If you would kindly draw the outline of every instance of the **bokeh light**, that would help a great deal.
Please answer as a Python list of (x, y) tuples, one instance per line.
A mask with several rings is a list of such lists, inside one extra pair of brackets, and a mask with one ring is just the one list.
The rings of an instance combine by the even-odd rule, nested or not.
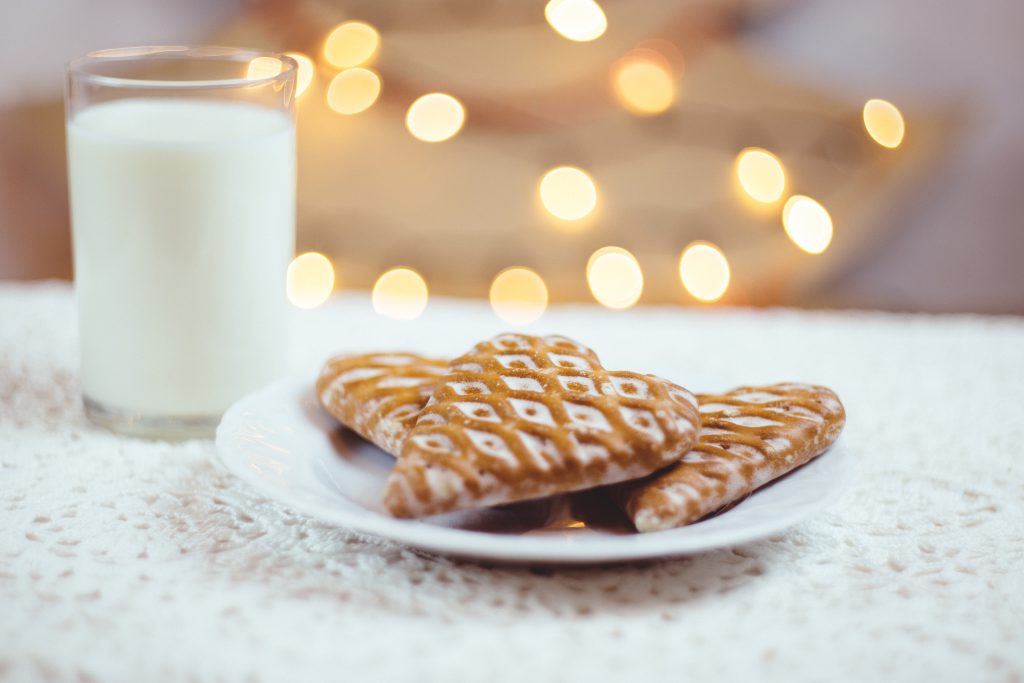
[(736, 165), (736, 174), (741, 187), (747, 195), (756, 201), (764, 203), (773, 203), (781, 197), (785, 189), (785, 172), (779, 159), (772, 153), (760, 148), (748, 148), (741, 151), (737, 158)]
[(540, 198), (543, 205), (550, 214), (562, 220), (573, 221), (579, 220), (589, 215), (596, 208), (597, 198), (597, 188), (591, 177), (584, 171), (575, 167), (564, 166), (550, 170), (542, 177), (539, 187)]
[(281, 60), (275, 57), (265, 56), (260, 56), (253, 59), (248, 63), (246, 79), (251, 80), (255, 80), (267, 78), (271, 78), (280, 74), (284, 66)]
[(600, 249), (593, 253), (588, 262), (586, 275), (589, 287), (595, 299), (604, 306), (615, 309), (622, 309), (630, 307), (638, 301), (643, 291), (643, 274), (637, 259), (628, 251), (620, 247), (608, 246)]
[(303, 53), (295, 52), (287, 52), (285, 54), (295, 60), (297, 64), (296, 83), (296, 96), (300, 96), (308, 89), (312, 82), (315, 74), (315, 66), (311, 58)]
[(379, 315), (402, 320), (412, 320), (420, 316), (426, 308), (428, 300), (428, 290), (424, 279), (414, 270), (402, 266), (387, 271), (379, 277), (372, 290), (372, 306)]
[(863, 108), (863, 122), (868, 133), (877, 143), (887, 148), (896, 148), (901, 144), (905, 133), (905, 124), (903, 116), (897, 107), (890, 102), (880, 99), (871, 99), (866, 102)]
[(315, 252), (306, 252), (294, 258), (287, 268), (287, 295), (290, 302), (297, 307), (305, 309), (315, 308), (327, 300), (333, 291), (335, 283), (335, 271), (329, 259), (321, 253)]
[(332, 110), (340, 114), (351, 115), (364, 111), (374, 104), (379, 96), (381, 89), (381, 81), (378, 75), (372, 70), (357, 67), (344, 70), (337, 74), (332, 80), (327, 91), (327, 103)]
[(674, 77), (668, 61), (651, 50), (636, 50), (614, 64), (612, 71), (612, 82), (614, 94), (621, 105), (634, 114), (645, 116), (657, 115), (669, 109), (674, 102), (676, 97)]
[(817, 201), (809, 197), (801, 195), (794, 195), (788, 199), (783, 208), (782, 219), (785, 231), (792, 241), (803, 251), (813, 254), (819, 254), (825, 251), (832, 239), (833, 231), (833, 223), (827, 210)]
[(324, 42), (323, 54), (328, 63), (338, 68), (346, 68), (358, 66), (367, 63), (376, 55), (380, 45), (380, 34), (374, 27), (364, 22), (356, 21), (349, 21), (340, 24), (333, 29)]
[(533, 322), (540, 318), (546, 309), (548, 301), (548, 290), (542, 278), (533, 270), (523, 267), (511, 267), (501, 271), (494, 279), (489, 292), (491, 306), (498, 317), (509, 324), (518, 325), (525, 325)]
[(545, 7), (545, 17), (554, 30), (567, 39), (579, 42), (593, 41), (604, 34), (607, 28), (607, 19), (601, 7), (593, 0), (550, 0)]
[(465, 121), (465, 110), (461, 103), (450, 95), (442, 93), (431, 93), (418, 98), (409, 108), (406, 118), (406, 126), (413, 136), (425, 142), (438, 142), (449, 139), (458, 133)]
[(728, 288), (730, 280), (730, 269), (726, 257), (718, 247), (708, 242), (698, 241), (692, 243), (685, 248), (680, 259), (679, 269), (680, 277), (685, 288), (694, 297), (705, 302), (712, 302), (721, 298)]

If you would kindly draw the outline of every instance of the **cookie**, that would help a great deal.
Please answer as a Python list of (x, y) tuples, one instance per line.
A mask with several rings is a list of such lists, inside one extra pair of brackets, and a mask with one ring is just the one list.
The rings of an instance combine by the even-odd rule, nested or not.
[(467, 354), (453, 361), (403, 444), (400, 457), (387, 482), (384, 497), (385, 507), (397, 517), (420, 517), (454, 510), (490, 506), (604, 485), (642, 477), (679, 460), (695, 445), (700, 423), (695, 396), (682, 387), (650, 375), (605, 370), (593, 351), (565, 337), (505, 334), (478, 345)]
[(340, 356), (330, 359), (325, 365), (316, 383), (316, 393), (323, 407), (343, 424), (386, 451), (397, 456), (405, 438), (441, 378), (447, 371), (448, 362), (408, 353), (378, 353), (374, 354)]
[(825, 387), (800, 384), (776, 384), (765, 386), (741, 387), (723, 394), (698, 396), (702, 428), (698, 444), (675, 465), (646, 479), (616, 487), (612, 494), (640, 532), (658, 531), (686, 525), (741, 499), (758, 488), (817, 457), (837, 439), (845, 423), (844, 408), (835, 393)]

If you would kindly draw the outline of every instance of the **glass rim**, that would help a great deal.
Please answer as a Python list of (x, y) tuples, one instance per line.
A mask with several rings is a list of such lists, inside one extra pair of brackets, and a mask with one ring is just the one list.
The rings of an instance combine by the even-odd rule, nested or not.
[[(93, 50), (67, 62), (65, 71), (68, 76), (109, 87), (132, 88), (149, 88), (160, 90), (245, 87), (286, 81), (297, 73), (298, 65), (294, 59), (286, 54), (267, 50), (210, 45), (181, 44), (120, 47)], [(284, 66), (277, 74), (253, 78), (222, 78), (179, 80), (132, 78), (99, 74), (87, 70), (90, 65), (115, 62), (144, 61), (159, 56), (169, 57), (173, 59), (199, 59), (206, 58), (242, 61), (250, 61), (259, 57), (277, 58)]]

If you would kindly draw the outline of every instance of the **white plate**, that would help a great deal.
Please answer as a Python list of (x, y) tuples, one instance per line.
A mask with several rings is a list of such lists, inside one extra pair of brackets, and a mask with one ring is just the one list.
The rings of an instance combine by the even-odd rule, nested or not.
[(820, 510), (840, 493), (848, 477), (849, 459), (841, 444), (797, 471), (762, 489), (728, 511), (685, 528), (646, 534), (627, 532), (617, 512), (608, 516), (608, 505), (593, 506), (607, 513), (599, 520), (588, 506), (599, 494), (570, 499), (563, 498), (468, 513), (455, 513), (416, 521), (392, 519), (380, 506), (381, 491), (394, 460), (381, 450), (343, 430), (318, 406), (310, 380), (286, 380), (243, 398), (225, 413), (216, 435), (217, 450), (227, 468), (265, 494), (311, 516), (367, 534), (383, 537), (426, 551), (462, 557), (520, 563), (581, 564), (676, 556), (744, 543), (773, 534)]

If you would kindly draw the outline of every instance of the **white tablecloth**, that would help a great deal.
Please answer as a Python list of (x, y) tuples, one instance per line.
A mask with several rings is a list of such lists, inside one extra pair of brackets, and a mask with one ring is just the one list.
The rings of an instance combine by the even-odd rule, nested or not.
[[(583, 681), (684, 680), (835, 681), (839, 680), (1022, 681), (1024, 665), (1024, 320), (782, 311), (646, 309), (615, 313), (584, 306), (551, 310), (535, 328), (573, 335), (595, 347), (608, 365), (657, 372), (686, 358), (690, 374), (671, 378), (699, 391), (733, 383), (794, 379), (824, 383), (838, 390), (849, 411), (845, 439), (859, 464), (852, 488), (830, 511), (769, 540), (679, 560), (587, 569), (538, 569), (483, 566), (428, 556), (311, 521), (255, 494), (220, 468), (210, 443), (165, 444), (119, 438), (86, 423), (79, 404), (73, 297), (64, 284), (0, 286), (0, 679), (102, 681), (368, 681)], [(377, 318), (364, 297), (351, 295), (312, 312), (295, 312), (294, 371), (310, 372), (330, 350), (387, 347), (453, 354), (503, 327), (482, 303), (435, 301), (421, 320), (405, 323)]]

